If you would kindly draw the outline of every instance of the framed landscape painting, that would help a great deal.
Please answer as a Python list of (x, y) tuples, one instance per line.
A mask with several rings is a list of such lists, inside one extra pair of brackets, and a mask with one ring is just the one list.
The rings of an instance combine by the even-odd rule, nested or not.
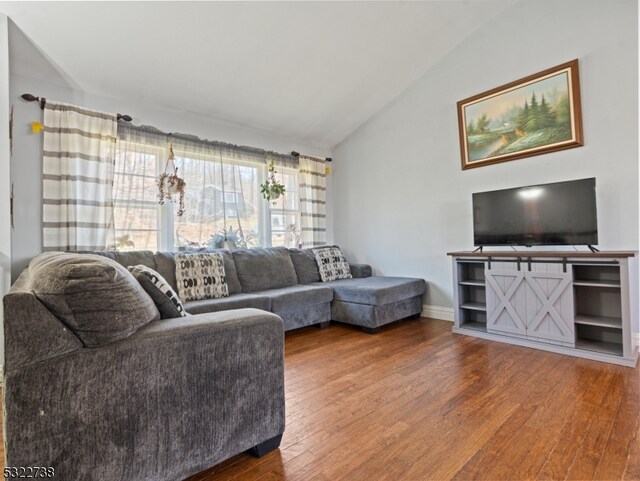
[(462, 165), (462, 169), (467, 169), (570, 148), (583, 146), (578, 64), (576, 59), (463, 100), (457, 103)]

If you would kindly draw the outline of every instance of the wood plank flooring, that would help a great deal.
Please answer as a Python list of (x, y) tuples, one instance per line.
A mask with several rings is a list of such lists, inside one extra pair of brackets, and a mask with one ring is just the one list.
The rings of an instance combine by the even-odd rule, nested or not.
[(243, 453), (191, 478), (187, 481), (253, 481), (414, 481), (441, 480), (640, 480), (640, 368), (633, 369), (452, 334), (450, 322), (425, 319), (404, 321), (384, 328), (379, 334), (369, 335), (349, 326), (334, 324), (325, 329), (307, 328), (286, 334), (286, 398), (287, 426), (280, 449), (258, 459)]
[(326, 329), (308, 328), (286, 334), (286, 394), (287, 426), (280, 449), (258, 460), (243, 453), (187, 481), (253, 480), (322, 481), (517, 480), (640, 480), (640, 368), (627, 368), (452, 334), (450, 322), (424, 319), (399, 322), (371, 336), (351, 327), (335, 324)]

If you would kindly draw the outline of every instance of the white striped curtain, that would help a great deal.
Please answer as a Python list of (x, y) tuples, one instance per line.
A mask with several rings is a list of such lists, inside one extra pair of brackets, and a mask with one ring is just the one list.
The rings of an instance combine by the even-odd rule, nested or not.
[(113, 230), (113, 183), (117, 126), (116, 115), (102, 113), (70, 105), (47, 101), (44, 112), (43, 193), (43, 247), (44, 251), (57, 250), (104, 250)]
[(301, 242), (305, 248), (318, 246), (326, 244), (326, 182), (325, 159), (308, 156), (299, 155), (299, 187), (301, 226)]

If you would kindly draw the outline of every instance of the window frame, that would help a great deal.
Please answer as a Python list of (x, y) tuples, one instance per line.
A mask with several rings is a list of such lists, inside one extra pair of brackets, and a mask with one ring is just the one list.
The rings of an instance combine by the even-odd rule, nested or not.
[[(291, 167), (281, 166), (276, 169), (283, 175), (292, 175), (294, 179), (294, 184), (296, 185), (296, 189), (291, 192), (298, 196), (298, 209), (288, 209), (284, 207), (286, 202), (283, 199), (283, 207), (274, 208), (271, 202), (265, 202), (266, 208), (266, 218), (265, 235), (267, 238), (268, 244), (263, 244), (266, 246), (273, 247), (273, 237), (274, 233), (283, 233), (286, 239), (289, 234), (289, 229), (284, 224), (283, 229), (273, 229), (273, 215), (281, 215), (285, 218), (290, 215), (295, 215), (295, 224), (299, 230), (301, 215), (299, 201), (299, 169)], [(286, 247), (298, 247), (298, 245), (290, 246), (288, 242), (283, 245)], [(288, 195), (290, 192), (286, 191), (284, 195)]]
[[(208, 158), (200, 154), (191, 153), (187, 150), (173, 147), (176, 158), (188, 158), (192, 160), (200, 160), (213, 162), (244, 167), (255, 168), (257, 184), (256, 189), (256, 199), (262, 200), (259, 190), (261, 184), (267, 177), (267, 169), (266, 164), (258, 161), (245, 160), (224, 156), (220, 157), (212, 156)], [(258, 232), (258, 236), (261, 246), (265, 246), (264, 241), (265, 220), (266, 218), (262, 208), (256, 206)], [(175, 230), (173, 213), (173, 209), (170, 214), (171, 230), (167, 233), (169, 240), (170, 250), (181, 249), (175, 246)], [(237, 191), (224, 191), (223, 199), (227, 194), (233, 193), (235, 197), (234, 203), (235, 205), (238, 198)], [(223, 207), (227, 209), (227, 201), (225, 198), (223, 201)]]
[[(119, 199), (115, 197), (115, 180), (119, 174), (125, 176), (134, 176), (148, 178), (152, 178), (152, 176), (117, 170), (117, 161), (114, 167), (114, 194), (113, 198), (114, 216), (114, 234), (116, 238), (119, 231), (124, 233), (137, 231), (138, 232), (156, 232), (157, 245), (155, 249), (159, 251), (166, 250), (171, 250), (168, 240), (167, 231), (167, 225), (171, 226), (173, 222), (173, 208), (172, 203), (165, 202), (162, 206), (157, 200), (157, 196), (155, 201), (150, 201), (144, 200), (139, 203), (144, 210), (155, 210), (156, 216), (156, 229), (141, 229), (135, 228), (124, 231), (115, 229), (115, 210), (119, 205), (126, 205), (126, 203), (120, 204), (125, 199)], [(132, 142), (127, 142), (132, 148), (128, 151), (131, 151), (138, 155), (154, 155), (156, 158), (155, 167), (154, 184), (156, 184), (157, 179), (161, 172), (163, 161), (168, 154), (168, 148), (160, 146), (153, 146), (148, 144)], [(139, 250), (144, 249), (133, 246), (135, 250)], [(116, 156), (119, 152), (118, 147), (116, 147)]]

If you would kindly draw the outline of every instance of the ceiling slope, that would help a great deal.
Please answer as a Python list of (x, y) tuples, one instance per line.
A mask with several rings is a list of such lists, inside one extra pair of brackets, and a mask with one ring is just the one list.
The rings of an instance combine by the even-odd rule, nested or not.
[(512, 4), (515, 0), (441, 0), (417, 2), (1, 2), (0, 7), (56, 68), (57, 72), (35, 71), (28, 58), (18, 58), (13, 64), (16, 73), (28, 76), (57, 76), (88, 93), (124, 99), (135, 99), (159, 106), (198, 114), (305, 142), (332, 148), (410, 85), (477, 28)]

